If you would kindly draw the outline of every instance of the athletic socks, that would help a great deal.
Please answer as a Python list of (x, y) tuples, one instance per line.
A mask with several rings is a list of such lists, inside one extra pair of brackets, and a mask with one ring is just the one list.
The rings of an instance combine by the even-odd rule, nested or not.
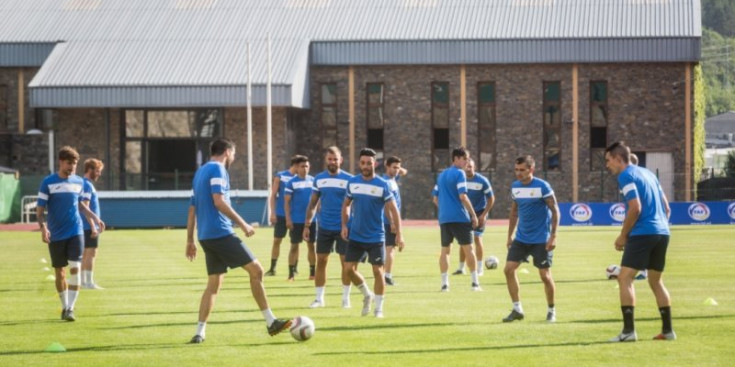
[(343, 301), (349, 300), (350, 298), (351, 289), (351, 285), (343, 285), (342, 298)]
[(269, 271), (275, 271), (278, 259), (271, 259), (271, 263)]
[(548, 307), (547, 312), (552, 313), (556, 314), (555, 313), (555, 305), (553, 304), (552, 304), (548, 305)]
[(670, 333), (673, 331), (672, 326), (670, 307), (671, 306), (668, 306), (664, 307), (660, 307), (659, 310), (662, 322), (662, 333), (667, 334), (665, 333)]
[(484, 265), (482, 260), (478, 260), (477, 263), (476, 271), (481, 272), (482, 268)]
[(465, 262), (459, 262), (459, 265), (457, 270), (464, 271), (465, 267)]
[(310, 276), (313, 277), (315, 276), (315, 265), (310, 265)]
[(205, 338), (205, 336), (206, 322), (201, 322), (201, 321), (197, 323), (197, 327), (196, 334), (194, 335), (198, 335), (202, 337), (203, 338)]
[(75, 305), (79, 292), (78, 290), (70, 290), (72, 289), (68, 290), (68, 305), (67, 309), (73, 310), (75, 306)]
[(374, 303), (375, 301), (375, 312), (381, 312), (383, 311), (384, 295), (376, 295), (375, 298)]
[(621, 310), (623, 315), (623, 319), (624, 325), (622, 332), (626, 334), (631, 333), (635, 331), (634, 322), (634, 306), (621, 306)]
[(449, 280), (448, 273), (441, 273), (441, 278), (442, 286), (449, 286)]
[(477, 272), (476, 270), (471, 272), (471, 276), (472, 284), (479, 284)]
[(289, 265), (289, 278), (294, 278), (296, 270), (295, 271), (296, 267), (295, 265)]
[(91, 284), (90, 277), (90, 271), (88, 270), (82, 270), (82, 285)]
[(61, 303), (63, 311), (64, 310), (68, 309), (68, 291), (63, 291), (58, 293)]
[(392, 279), (392, 274), (388, 272), (384, 274), (385, 278), (389, 278)]
[(523, 310), (522, 305), (520, 301), (516, 302), (513, 302), (513, 310), (514, 310), (519, 313), (523, 313)]
[(365, 282), (363, 282), (363, 283), (357, 286), (357, 287), (363, 295), (364, 296), (369, 296), (371, 293)]
[(266, 309), (261, 311), (264, 318), (268, 327), (270, 327), (270, 326), (276, 318), (270, 308)]
[(315, 287), (316, 289), (316, 300), (322, 303), (324, 303), (324, 299), (325, 287)]

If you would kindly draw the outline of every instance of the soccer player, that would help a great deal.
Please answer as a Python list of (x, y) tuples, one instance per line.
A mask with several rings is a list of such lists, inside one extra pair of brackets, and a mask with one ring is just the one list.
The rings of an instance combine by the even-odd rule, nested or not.
[(635, 275), (638, 270), (648, 269), (648, 283), (655, 296), (662, 322), (662, 331), (652, 339), (657, 340), (675, 340), (676, 336), (671, 324), (671, 302), (669, 293), (662, 280), (670, 234), (668, 220), (670, 213), (668, 202), (656, 177), (649, 170), (630, 164), (630, 150), (623, 142), (615, 142), (606, 149), (606, 167), (613, 174), (618, 175), (617, 180), (626, 202), (626, 213), (620, 234), (614, 242), (615, 249), (623, 252), (621, 263), (621, 271), (618, 277), (620, 299), (624, 325), (621, 333), (609, 341), (614, 342), (628, 342), (638, 340), (634, 324), (634, 310), (636, 298), (633, 283)]
[[(55, 271), (55, 284), (62, 306), (61, 320), (75, 321), (74, 309), (78, 296), (81, 278), (80, 267), (82, 259), (84, 246), (83, 227), (80, 212), (84, 214), (86, 219), (90, 224), (90, 237), (97, 238), (98, 231), (104, 231), (104, 223), (85, 205), (79, 205), (79, 200), (84, 200), (83, 195), (84, 180), (75, 174), (79, 158), (77, 151), (73, 147), (65, 146), (58, 151), (58, 172), (47, 176), (42, 182), (39, 189), (36, 212), (43, 242), (48, 244), (52, 265)], [(68, 265), (70, 274), (67, 280), (65, 269)], [(48, 222), (44, 213), (48, 209)]]
[(273, 179), (269, 200), (270, 210), (270, 223), (274, 225), (273, 241), (272, 248), (270, 269), (264, 274), (267, 276), (275, 276), (277, 263), (280, 253), (280, 246), (283, 239), (287, 235), (287, 230), (284, 207), (284, 193), (285, 185), (295, 176), (296, 170), (296, 164), (294, 160), (296, 156), (291, 157), (291, 165), (289, 169), (277, 172)]
[(247, 238), (255, 233), (253, 227), (244, 221), (240, 215), (231, 207), (229, 194), (230, 184), (227, 170), (235, 158), (235, 143), (225, 139), (217, 139), (210, 146), (211, 160), (198, 169), (193, 180), (193, 194), (188, 212), (186, 256), (191, 262), (197, 257), (197, 248), (194, 242), (194, 229), (197, 228), (197, 237), (204, 252), (208, 275), (208, 282), (202, 296), (199, 311), (199, 320), (196, 333), (189, 342), (196, 344), (204, 342), (206, 323), (212, 310), (223, 280), (228, 268), (242, 267), (248, 274), (252, 294), (265, 319), (268, 333), (272, 336), (290, 327), (291, 320), (277, 319), (269, 307), (263, 281), (263, 268), (250, 250), (235, 234), (233, 222), (242, 230)]
[[(84, 237), (84, 247), (82, 263), (82, 288), (87, 289), (105, 289), (95, 283), (93, 273), (97, 251), (99, 236), (92, 237), (91, 227), (88, 221), (83, 221)], [(99, 218), (101, 218), (99, 202), (96, 190), (94, 184), (101, 176), (104, 165), (102, 161), (94, 158), (86, 159), (83, 166), (85, 167), (83, 196), (85, 200), (81, 203), (89, 208)]]
[(467, 195), (467, 183), (464, 169), (470, 156), (468, 152), (463, 146), (452, 150), (452, 165), (443, 171), (438, 177), (436, 186), (437, 190), (436, 202), (438, 206), (438, 212), (441, 234), (441, 251), (439, 262), (442, 283), (441, 292), (449, 292), (449, 282), (448, 273), (451, 244), (456, 237), (461, 251), (465, 252), (471, 274), (471, 286), (473, 291), (481, 291), (476, 269), (477, 263), (472, 246), (473, 240), (473, 229), (478, 226), (478, 218)]
[[(289, 255), (289, 272), (288, 281), (294, 281), (299, 254), (299, 245), (303, 239), (303, 235), (306, 211), (311, 196), (314, 177), (308, 174), (310, 167), (308, 157), (300, 155), (296, 155), (294, 159), (296, 163), (296, 175), (285, 186), (284, 206), (286, 222), (286, 226), (289, 230), (291, 245)], [(315, 251), (314, 246), (316, 231), (316, 223), (310, 223), (310, 235), (306, 238), (308, 254), (307, 256), (310, 266), (310, 280), (314, 280), (315, 266)]]
[(553, 190), (547, 181), (534, 177), (535, 161), (531, 155), (519, 157), (515, 161), (515, 173), (517, 180), (512, 183), (511, 188), (512, 203), (510, 212), (507, 245), (508, 250), (507, 259), (504, 271), (508, 289), (513, 305), (513, 310), (502, 322), (510, 322), (524, 319), (524, 314), (519, 295), (520, 286), (517, 275), (517, 270), (521, 262), (526, 262), (529, 255), (533, 255), (533, 264), (539, 270), (539, 274), (544, 286), (548, 306), (546, 322), (556, 322), (556, 315), (554, 303), (555, 291), (555, 285), (550, 269), (552, 265), (553, 251), (556, 246), (556, 232), (560, 218), (558, 205)]
[[(635, 278), (637, 280), (643, 280), (647, 279), (647, 269), (642, 269)], [(637, 155), (633, 153), (630, 153), (630, 163), (637, 166), (639, 162)]]
[[(402, 160), (396, 156), (389, 156), (385, 163), (385, 173), (383, 177), (388, 183), (394, 198), (399, 215), (401, 206), (401, 197), (398, 182), (400, 178), (408, 173), (407, 169), (402, 167)], [(394, 285), (392, 274), (393, 263), (395, 256), (395, 246), (396, 248), (395, 234), (391, 228), (395, 227), (390, 224), (395, 220), (386, 214), (384, 222), (386, 237), (386, 257), (384, 269), (385, 269), (385, 281), (387, 285), (392, 286)], [(399, 246), (399, 251), (402, 251), (403, 246)]]
[[(388, 211), (394, 222), (397, 247), (403, 246), (403, 240), (401, 232), (401, 221), (388, 183), (375, 175), (376, 152), (368, 148), (360, 150), (359, 163), (361, 175), (357, 175), (349, 180), (345, 200), (342, 207), (342, 229), (341, 234), (344, 239), (349, 241), (345, 257), (345, 261), (351, 279), (364, 296), (362, 313), (363, 317), (370, 313), (372, 301), (375, 301), (374, 315), (378, 318), (383, 318), (383, 310), (385, 283), (383, 268), (385, 256), (385, 247), (384, 212)], [(362, 275), (357, 270), (357, 264), (366, 253), (371, 264), (374, 277), (374, 293), (369, 290)], [(350, 222), (348, 221), (350, 211), (353, 215)]]
[[(465, 171), (467, 182), (467, 195), (478, 218), (478, 226), (473, 230), (475, 249), (475, 253), (477, 261), (477, 272), (478, 276), (483, 276), (483, 264), (484, 248), (482, 238), (487, 220), (488, 214), (494, 205), (495, 199), (490, 181), (484, 176), (475, 172), (475, 164), (473, 159), (469, 158), (465, 167)], [(464, 252), (460, 252), (460, 263), (462, 264), (465, 259)]]
[(306, 214), (304, 233), (305, 239), (313, 234), (310, 228), (316, 208), (320, 206), (318, 214), (318, 226), (316, 246), (316, 255), (317, 259), (316, 266), (315, 283), (316, 299), (311, 303), (310, 308), (324, 307), (326, 304), (324, 299), (326, 280), (326, 269), (330, 253), (336, 250), (340, 258), (342, 287), (342, 308), (351, 308), (350, 300), (351, 282), (345, 263), (345, 258), (347, 243), (341, 236), (342, 220), (341, 211), (347, 188), (347, 183), (353, 176), (340, 169), (343, 159), (341, 152), (336, 146), (328, 147), (325, 157), (327, 169), (314, 177), (313, 190)]

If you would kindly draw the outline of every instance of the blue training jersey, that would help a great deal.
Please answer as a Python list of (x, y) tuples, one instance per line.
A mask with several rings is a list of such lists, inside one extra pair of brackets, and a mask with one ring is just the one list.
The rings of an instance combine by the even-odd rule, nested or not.
[(383, 179), (376, 176), (367, 182), (362, 175), (357, 175), (349, 180), (346, 196), (352, 199), (351, 208), (352, 217), (349, 225), (349, 239), (364, 243), (384, 243), (385, 239), (384, 220), (384, 211), (385, 203), (393, 199), (388, 183)]
[(460, 201), (459, 194), (467, 194), (467, 185), (465, 172), (453, 165), (443, 171), (437, 179), (438, 199), (439, 203), (438, 208), (439, 224), (449, 223), (466, 223), (471, 222), (471, 217)]
[(210, 161), (198, 168), (193, 180), (193, 194), (191, 198), (191, 204), (196, 208), (197, 230), (197, 234), (199, 241), (204, 240), (221, 238), (235, 233), (233, 227), (231, 220), (216, 208), (212, 196), (214, 194), (222, 194), (226, 203), (230, 205), (230, 189), (229, 176), (224, 165), (218, 162)]
[(285, 217), (284, 204), (284, 192), (286, 185), (295, 175), (288, 170), (284, 170), (276, 173), (276, 175), (279, 179), (279, 187), (276, 200), (276, 216)]
[(640, 202), (641, 210), (640, 214), (630, 234), (631, 236), (640, 235), (670, 235), (668, 221), (663, 201), (663, 192), (658, 180), (652, 172), (647, 169), (640, 167), (631, 164), (619, 174), (618, 179), (619, 187), (625, 199), (626, 210), (628, 207), (628, 201), (638, 198)]
[[(95, 188), (93, 182), (85, 177), (83, 180), (84, 184), (83, 191), (83, 200), (89, 201), (89, 209), (99, 217), (101, 218), (100, 208), (99, 203), (98, 196)], [(83, 227), (84, 230), (91, 230), (91, 227), (89, 223), (86, 219), (82, 219)]]
[(493, 192), (492, 187), (488, 179), (481, 174), (475, 173), (472, 179), (467, 178), (467, 194), (475, 212), (480, 212), (485, 210), (489, 198), (493, 196)]
[(286, 185), (285, 190), (285, 195), (290, 197), (290, 214), (292, 222), (297, 224), (301, 224), (305, 223), (306, 212), (311, 196), (314, 177), (309, 175), (303, 178), (302, 178), (297, 175), (292, 178)]
[(37, 206), (46, 208), (48, 212), (47, 218), (51, 241), (59, 241), (83, 234), (83, 225), (78, 206), (83, 194), (84, 181), (80, 176), (72, 175), (65, 179), (61, 178), (57, 173), (47, 176), (42, 182), (38, 194)]
[(342, 223), (341, 212), (342, 207), (346, 194), (348, 182), (353, 176), (341, 170), (335, 175), (331, 175), (327, 169), (317, 175), (314, 179), (312, 190), (314, 195), (318, 196), (321, 203), (320, 210), (317, 215), (317, 219), (319, 227), (330, 231), (340, 231)]
[(550, 229), (552, 213), (548, 207), (545, 200), (554, 195), (554, 193), (549, 183), (541, 179), (534, 177), (530, 183), (526, 185), (517, 180), (512, 183), (511, 188), (511, 197), (516, 203), (518, 207), (518, 222), (515, 239), (520, 242), (527, 244), (545, 244), (548, 240), (550, 236)]
[[(399, 214), (400, 215), (401, 204), (401, 200), (400, 189), (398, 185), (398, 181), (400, 180), (400, 175), (396, 175), (396, 176), (392, 178), (385, 174), (381, 177), (388, 183), (392, 196), (393, 195)], [(390, 224), (387, 214), (384, 218), (384, 224)]]

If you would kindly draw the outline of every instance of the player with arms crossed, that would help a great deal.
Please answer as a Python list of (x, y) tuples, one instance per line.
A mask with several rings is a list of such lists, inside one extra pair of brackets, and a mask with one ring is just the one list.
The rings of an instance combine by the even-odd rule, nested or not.
[(199, 311), (199, 320), (195, 336), (189, 342), (197, 345), (205, 340), (206, 323), (213, 308), (218, 293), (228, 268), (242, 267), (249, 275), (250, 288), (253, 296), (266, 321), (267, 331), (272, 336), (288, 328), (292, 324), (290, 320), (277, 319), (269, 307), (263, 282), (263, 268), (250, 250), (235, 234), (233, 222), (249, 237), (254, 234), (254, 229), (231, 207), (229, 194), (230, 184), (227, 170), (235, 158), (235, 144), (227, 139), (217, 139), (210, 146), (211, 160), (198, 169), (193, 180), (193, 194), (188, 212), (186, 256), (191, 262), (196, 258), (197, 248), (194, 242), (194, 231), (196, 226), (198, 239), (204, 251), (208, 275), (208, 282), (201, 299)]
[(550, 269), (552, 265), (553, 251), (556, 246), (556, 233), (560, 218), (558, 205), (553, 190), (549, 183), (533, 176), (535, 168), (535, 161), (532, 156), (528, 155), (517, 158), (515, 162), (515, 173), (517, 180), (512, 183), (511, 188), (512, 203), (510, 212), (507, 244), (508, 252), (506, 264), (504, 271), (508, 289), (513, 305), (513, 310), (502, 322), (511, 322), (515, 320), (522, 320), (524, 316), (519, 294), (520, 287), (516, 271), (522, 262), (526, 262), (529, 255), (533, 256), (534, 267), (538, 268), (540, 277), (544, 285), (548, 308), (546, 322), (556, 322), (556, 315), (554, 302), (555, 296), (555, 285)]
[[(361, 175), (356, 175), (349, 181), (345, 200), (342, 207), (342, 237), (349, 241), (345, 257), (345, 261), (352, 281), (364, 296), (362, 313), (363, 317), (370, 313), (371, 304), (374, 298), (375, 304), (374, 315), (378, 318), (383, 318), (383, 310), (385, 283), (383, 268), (385, 256), (385, 247), (384, 212), (388, 211), (395, 222), (396, 246), (403, 246), (403, 240), (401, 232), (401, 221), (387, 181), (375, 175), (376, 152), (368, 147), (360, 151), (359, 164)], [(368, 288), (363, 277), (357, 270), (357, 263), (366, 253), (371, 264), (374, 277), (374, 295)], [(351, 222), (348, 222), (350, 212), (352, 212)]]
[[(105, 227), (103, 222), (85, 205), (79, 205), (79, 200), (86, 200), (83, 196), (84, 180), (75, 174), (79, 158), (77, 151), (73, 147), (65, 146), (58, 151), (58, 172), (48, 176), (41, 183), (38, 195), (36, 212), (43, 242), (48, 244), (52, 265), (55, 271), (55, 284), (62, 306), (61, 320), (75, 321), (74, 309), (78, 296), (81, 280), (80, 267), (83, 255), (84, 245), (83, 226), (80, 212), (84, 214), (91, 227), (90, 238), (97, 238), (98, 230), (103, 231)], [(69, 265), (69, 276), (67, 280), (65, 269)], [(48, 209), (48, 225), (45, 214), (45, 209)]]
[(670, 295), (662, 280), (670, 234), (668, 220), (670, 213), (669, 205), (657, 178), (649, 170), (630, 163), (630, 149), (621, 142), (615, 142), (607, 148), (605, 156), (607, 169), (613, 174), (618, 175), (618, 185), (625, 199), (626, 213), (620, 234), (614, 242), (615, 249), (623, 252), (621, 263), (621, 271), (618, 277), (620, 299), (624, 325), (621, 333), (609, 341), (614, 342), (628, 342), (637, 340), (634, 322), (635, 295), (634, 278), (638, 270), (648, 269), (648, 283), (655, 296), (662, 322), (662, 332), (655, 336), (653, 340), (676, 340), (676, 335), (672, 328)]

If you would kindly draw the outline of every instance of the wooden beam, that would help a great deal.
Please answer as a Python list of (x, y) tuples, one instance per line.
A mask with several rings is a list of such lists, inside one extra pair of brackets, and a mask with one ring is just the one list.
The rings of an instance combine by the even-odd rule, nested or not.
[(460, 122), (460, 145), (466, 148), (467, 144), (467, 122), (466, 115), (467, 117), (466, 108), (466, 66), (461, 64), (460, 71), (460, 111), (461, 115)]
[(355, 101), (354, 78), (354, 67), (350, 65), (348, 72), (348, 96), (349, 100), (348, 104), (349, 114), (349, 172), (355, 172)]
[(572, 125), (572, 202), (578, 202), (579, 196), (579, 112), (579, 99), (578, 76), (578, 64), (573, 64), (572, 69)]
[(18, 88), (17, 86), (18, 94), (18, 133), (23, 134), (25, 131), (25, 95), (24, 74), (23, 69), (19, 67), (18, 72)]
[[(691, 106), (691, 95), (692, 91), (691, 76), (691, 63), (685, 63), (685, 193), (684, 197), (685, 201), (692, 201), (692, 194), (692, 135)], [(670, 202), (676, 200), (676, 198), (669, 198)]]

